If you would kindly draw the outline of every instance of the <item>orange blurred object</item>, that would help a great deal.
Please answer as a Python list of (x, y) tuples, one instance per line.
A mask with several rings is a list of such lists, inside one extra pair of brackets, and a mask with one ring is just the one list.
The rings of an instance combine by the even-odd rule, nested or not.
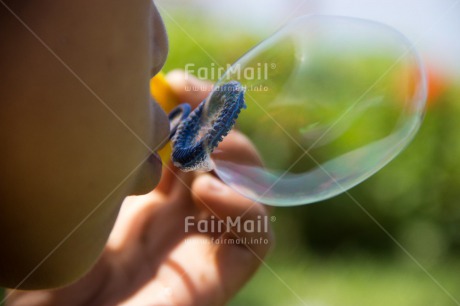
[(430, 107), (437, 103), (442, 94), (444, 93), (448, 86), (448, 83), (445, 76), (441, 74), (441, 72), (432, 65), (426, 65), (427, 82), (428, 88), (427, 107)]
[[(439, 100), (443, 94), (449, 86), (448, 77), (444, 74), (437, 68), (433, 65), (427, 64), (425, 66), (426, 84), (427, 88), (426, 107), (427, 109), (439, 103)], [(399, 88), (399, 94), (398, 98), (406, 103), (410, 103), (411, 100), (417, 89), (417, 83), (419, 76), (419, 67), (407, 67), (407, 69), (400, 72), (407, 74), (405, 78), (408, 82), (401, 82), (400, 79), (404, 79), (404, 77), (398, 78), (394, 81), (401, 83), (395, 87)]]

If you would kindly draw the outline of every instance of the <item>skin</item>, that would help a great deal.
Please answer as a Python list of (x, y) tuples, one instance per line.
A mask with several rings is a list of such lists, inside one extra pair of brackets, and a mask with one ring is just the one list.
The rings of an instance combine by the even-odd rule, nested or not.
[[(149, 80), (163, 65), (167, 52), (166, 35), (158, 12), (150, 1), (121, 1), (96, 0), (86, 3), (46, 0), (38, 2), (14, 0), (5, 2), (47, 46), (41, 43), (0, 3), (0, 39), (4, 42), (0, 51), (0, 138), (2, 142), (0, 161), (0, 232), (4, 233), (0, 247), (0, 285), (17, 289), (32, 289), (36, 291), (11, 290), (8, 296), (8, 305), (103, 305), (126, 304), (221, 305), (231, 298), (256, 270), (271, 245), (223, 245), (189, 243), (198, 238), (211, 239), (210, 235), (183, 232), (185, 216), (209, 217), (212, 213), (220, 218), (235, 217), (245, 212), (244, 219), (266, 214), (265, 208), (238, 195), (209, 174), (179, 173), (170, 165), (164, 169), (161, 181), (161, 164), (149, 156), (164, 145), (168, 132), (166, 116), (149, 95)], [(221, 144), (239, 153), (242, 159), (258, 163), (257, 153), (244, 136), (234, 132)], [(199, 82), (176, 72), (168, 76), (171, 85), (179, 98), (197, 104), (208, 92), (185, 92), (186, 82)], [(257, 233), (258, 237), (271, 239), (270, 233)], [(145, 194), (124, 199), (127, 194)], [(255, 234), (241, 233), (248, 238)]]

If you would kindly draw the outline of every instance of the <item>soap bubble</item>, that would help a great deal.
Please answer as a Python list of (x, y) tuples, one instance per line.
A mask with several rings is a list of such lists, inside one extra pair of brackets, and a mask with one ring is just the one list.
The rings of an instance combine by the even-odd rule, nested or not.
[[(426, 76), (420, 59), (414, 47), (402, 34), (383, 24), (354, 18), (312, 15), (298, 18), (255, 47), (233, 64), (216, 84), (215, 89), (233, 80), (241, 83), (245, 90), (246, 109), (241, 111), (235, 127), (253, 142), (263, 160), (263, 166), (255, 166), (241, 160), (240, 156), (226, 154), (220, 146), (216, 148), (211, 156), (215, 172), (224, 182), (243, 195), (253, 200), (275, 206), (288, 206), (312, 203), (335, 196), (351, 188), (369, 177), (397, 156), (415, 135), (422, 121), (426, 97)], [(206, 101), (203, 115), (214, 112), (216, 100), (214, 91)]]

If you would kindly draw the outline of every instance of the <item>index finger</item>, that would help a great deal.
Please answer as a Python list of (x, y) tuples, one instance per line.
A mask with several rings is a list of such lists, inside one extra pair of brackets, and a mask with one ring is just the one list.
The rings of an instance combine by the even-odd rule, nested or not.
[(174, 92), (181, 103), (188, 103), (194, 108), (198, 106), (209, 94), (213, 87), (212, 83), (208, 81), (201, 80), (192, 75), (188, 74), (182, 70), (173, 70), (166, 75), (166, 79)]

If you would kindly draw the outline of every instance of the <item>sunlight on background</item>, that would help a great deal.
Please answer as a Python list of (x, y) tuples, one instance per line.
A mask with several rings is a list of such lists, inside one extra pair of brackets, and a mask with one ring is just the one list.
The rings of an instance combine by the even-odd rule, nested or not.
[[(221, 25), (231, 31), (233, 27), (242, 28), (249, 32), (257, 32), (263, 35), (268, 35), (290, 20), (302, 15), (315, 13), (356, 17), (382, 22), (396, 28), (414, 42), (421, 51), (435, 64), (446, 71), (460, 75), (460, 4), (455, 0), (408, 0), (404, 1), (392, 0), (255, 0), (222, 0), (218, 1), (202, 0), (162, 0), (156, 2), (167, 10), (188, 10), (191, 15), (198, 14)], [(209, 21), (203, 20), (206, 24)]]

